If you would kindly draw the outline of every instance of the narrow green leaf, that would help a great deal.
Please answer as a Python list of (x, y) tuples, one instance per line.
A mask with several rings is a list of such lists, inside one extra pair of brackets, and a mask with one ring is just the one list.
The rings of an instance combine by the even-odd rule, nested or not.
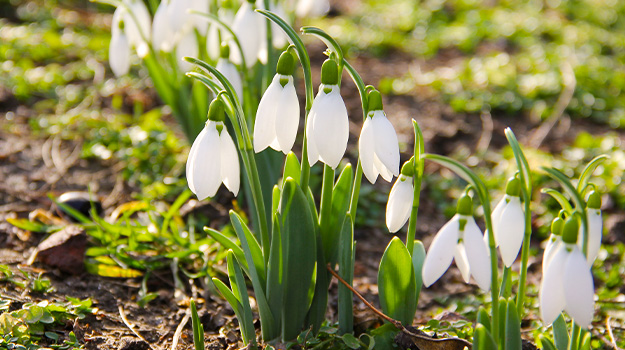
[(248, 266), (254, 266), (261, 285), (264, 286), (266, 283), (266, 279), (265, 262), (262, 250), (254, 235), (243, 221), (243, 220), (235, 211), (231, 210), (230, 215), (231, 221), (239, 239), (240, 240), (245, 257)]
[(478, 311), (477, 318), (477, 323), (481, 324), (490, 332), (491, 321), (489, 316), (486, 310), (483, 306), (480, 306)]
[(381, 307), (384, 313), (406, 325), (411, 325), (416, 311), (416, 289), (413, 264), (410, 254), (405, 246), (398, 237), (394, 237), (389, 244), (386, 249), (381, 260), (378, 273), (378, 284), (379, 296)]
[(517, 313), (516, 305), (511, 299), (507, 304), (506, 320), (505, 337), (505, 350), (522, 350), (522, 345), (520, 323)]
[(281, 211), (280, 219), (281, 223), (282, 250), (284, 268), (283, 285), (282, 334), (283, 340), (295, 339), (301, 331), (310, 304), (309, 293), (317, 259), (316, 255), (317, 251), (315, 232), (315, 227), (306, 196), (294, 179), (287, 179), (284, 184), (283, 194), (280, 205)]
[(541, 346), (542, 346), (542, 349), (547, 350), (557, 350), (555, 346), (551, 340), (545, 336), (541, 334), (539, 337)]
[(276, 209), (272, 223), (272, 233), (269, 259), (267, 269), (267, 280), (266, 293), (268, 305), (274, 318), (275, 323), (278, 328), (282, 321), (283, 291), (283, 267), (282, 238), (278, 215), (277, 210)]
[[(312, 327), (312, 334), (317, 335), (325, 318), (326, 311), (328, 300), (328, 289), (331, 278), (324, 268), (326, 265), (324, 254), (322, 249), (317, 249), (317, 267), (316, 282), (314, 286), (314, 293), (308, 313), (306, 317), (306, 328)], [(308, 198), (309, 202), (309, 207), (311, 207), (315, 210), (311, 192), (310, 189)], [(322, 246), (320, 234), (316, 233), (317, 248)], [(313, 222), (318, 222), (315, 215), (313, 213)]]
[(566, 322), (562, 314), (560, 314), (553, 323), (552, 328), (553, 326), (553, 331), (555, 347), (559, 350), (564, 350), (568, 349), (569, 343), (569, 336), (567, 328)]
[(212, 280), (220, 295), (227, 301), (234, 311), (238, 318), (241, 311), (242, 307), (238, 300), (232, 292), (222, 281), (217, 278), (213, 277)]
[(320, 231), (322, 235), (323, 249), (327, 263), (328, 261), (333, 267), (337, 261), (337, 257), (340, 235), (336, 234), (341, 231), (344, 226), (343, 222), (345, 215), (349, 208), (351, 190), (353, 179), (353, 173), (351, 165), (347, 164), (340, 174), (333, 188), (331, 200), (331, 211), (326, 228), (322, 227)]
[(204, 350), (204, 334), (200, 331), (201, 326), (201, 322), (200, 322), (195, 302), (192, 298), (190, 302), (192, 321), (193, 335), (195, 350)]
[(506, 299), (502, 297), (499, 298), (498, 308), (499, 310), (498, 314), (499, 318), (498, 319), (499, 323), (498, 325), (499, 335), (498, 339), (500, 346), (505, 340), (505, 335), (506, 329), (505, 325), (506, 321), (507, 303)]
[(414, 243), (412, 255), (412, 260), (414, 271), (416, 291), (416, 296), (417, 304), (419, 297), (420, 293), (423, 284), (422, 279), (422, 269), (426, 254), (426, 252), (423, 243), (419, 240), (415, 240)]
[(497, 344), (494, 339), (490, 333), (483, 324), (477, 324), (474, 331), (473, 348), (475, 350), (498, 350)]
[(580, 192), (584, 189), (593, 173), (598, 166), (610, 157), (606, 155), (599, 155), (589, 162), (582, 172), (580, 176), (579, 181), (576, 189)]
[(247, 263), (245, 259), (245, 255), (242, 249), (234, 242), (220, 232), (209, 227), (204, 226), (204, 231), (210, 236), (218, 242), (227, 250), (232, 250), (234, 254), (238, 257), (241, 262), (242, 260), (242, 266), (248, 276), (250, 276)]
[(33, 232), (48, 232), (48, 229), (50, 226), (38, 223), (25, 218), (7, 218), (6, 221), (12, 225), (20, 229)]
[[(350, 286), (353, 282), (353, 277), (354, 267), (353, 265), (354, 255), (353, 223), (350, 215), (344, 215), (343, 226), (340, 231), (339, 250), (339, 274)], [(340, 282), (338, 285), (338, 308), (339, 330), (341, 334), (349, 333), (353, 332), (353, 296), (352, 291)]]
[(583, 331), (579, 349), (582, 350), (590, 350), (591, 348), (591, 335), (589, 332), (585, 331)]
[(253, 322), (253, 317), (249, 301), (249, 297), (247, 293), (247, 289), (243, 275), (239, 264), (232, 251), (228, 251), (227, 256), (227, 260), (228, 274), (233, 294), (238, 300), (241, 306), (241, 314), (239, 318), (239, 323), (244, 344), (247, 345), (251, 343), (255, 345), (255, 332)]
[(294, 179), (298, 184), (301, 176), (300, 162), (294, 152), (290, 152), (286, 157), (283, 173), (283, 179), (286, 179), (290, 177)]
[(550, 188), (544, 188), (540, 190), (542, 193), (550, 195), (553, 198), (560, 204), (561, 208), (566, 210), (568, 213), (572, 213), (573, 209), (570, 203), (567, 198), (563, 196), (560, 192)]

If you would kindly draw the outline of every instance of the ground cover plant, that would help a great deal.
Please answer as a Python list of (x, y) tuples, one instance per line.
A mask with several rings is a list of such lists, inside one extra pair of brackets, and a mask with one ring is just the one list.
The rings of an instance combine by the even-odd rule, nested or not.
[[(108, 34), (105, 5), (88, 5), (78, 14), (63, 3), (17, 3), (7, 8), (2, 31), (6, 71), (3, 134), (3, 172), (8, 185), (3, 187), (2, 286), (3, 347), (106, 348), (225, 348), (229, 347), (380, 348), (434, 347), (521, 348), (521, 338), (543, 348), (611, 348), (622, 347), (622, 211), (623, 135), (618, 131), (604, 132), (605, 125), (587, 122), (563, 139), (558, 122), (540, 150), (529, 146), (527, 119), (523, 112), (508, 120), (494, 102), (483, 103), (496, 126), (478, 138), (470, 131), (488, 126), (453, 113), (431, 125), (416, 106), (432, 107), (420, 102), (402, 105), (414, 92), (396, 90), (397, 77), (376, 76), (374, 67), (387, 67), (383, 59), (349, 55), (350, 36), (328, 36), (322, 23), (340, 23), (350, 16), (319, 20), (319, 27), (304, 27), (302, 36), (272, 11), (250, 14), (277, 23), (276, 31), (285, 30), (293, 45), (275, 53), (275, 62), (253, 68), (270, 75), (255, 87), (256, 101), (242, 95), (208, 55), (189, 58), (190, 73), (175, 72), (178, 81), (203, 96), (208, 118), (200, 121), (197, 139), (173, 122), (177, 108), (160, 108), (157, 96), (148, 90), (155, 73), (138, 65), (122, 79), (96, 79), (96, 75), (67, 75), (49, 85), (24, 85), (14, 65), (25, 64), (24, 76), (48, 73), (73, 60), (71, 46), (86, 42), (75, 32), (93, 30), (80, 19), (85, 14), (105, 38)], [(84, 255), (73, 267), (83, 266), (86, 272), (67, 270), (45, 258), (46, 241), (75, 231), (85, 238)], [(26, 65), (16, 54), (64, 26), (70, 28), (64, 42), (66, 54), (44, 49)], [(273, 152), (276, 186), (260, 180), (261, 152)], [(113, 77), (104, 58), (110, 45), (98, 42), (91, 67), (102, 61), (105, 76)], [(87, 206), (78, 211), (62, 191), (81, 189)], [(450, 2), (443, 7), (445, 12), (461, 13), (475, 4)], [(301, 119), (299, 135), (297, 124), (276, 112), (279, 104)], [(19, 173), (37, 166), (38, 156), (43, 165), (44, 178)], [(397, 115), (416, 114), (402, 131)], [(36, 245), (40, 253), (36, 267), (15, 265), (17, 261), (32, 264)], [(69, 255), (71, 238), (60, 241), (61, 255)], [(32, 180), (30, 195), (20, 189), (20, 179)], [(102, 178), (88, 170), (116, 168)], [(464, 132), (431, 136), (451, 126)], [(30, 42), (24, 30), (45, 33)], [(394, 187), (380, 185), (379, 176), (388, 181), (397, 176)], [(132, 19), (125, 18), (113, 31), (126, 28)], [(312, 81), (322, 81), (316, 99)], [(494, 11), (509, 11), (513, 5), (505, 3)], [(81, 58), (91, 54), (89, 49), (77, 51)], [(146, 4), (156, 16), (158, 4)], [(444, 273), (453, 259), (458, 267)], [(20, 29), (35, 18), (41, 23)], [(189, 150), (184, 138), (196, 141)]]

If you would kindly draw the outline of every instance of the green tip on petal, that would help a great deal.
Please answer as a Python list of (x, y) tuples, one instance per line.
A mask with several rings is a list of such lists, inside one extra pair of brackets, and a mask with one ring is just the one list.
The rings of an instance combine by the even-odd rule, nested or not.
[(369, 111), (382, 110), (383, 108), (382, 98), (380, 92), (376, 90), (373, 90), (369, 92), (368, 97), (368, 109)]
[(576, 216), (569, 216), (564, 223), (562, 231), (562, 238), (565, 243), (569, 243), (573, 244), (577, 242), (577, 238), (579, 230), (579, 225), (578, 220)]
[(327, 59), (322, 65), (321, 78), (321, 83), (325, 85), (338, 85), (338, 66), (335, 61), (331, 59)]
[(226, 42), (222, 42), (220, 49), (220, 58), (223, 58), (228, 59), (230, 54), (230, 50), (229, 46)]
[(514, 177), (508, 180), (506, 188), (506, 194), (510, 196), (512, 196), (519, 197), (521, 188), (520, 187), (520, 181), (518, 178)]
[(413, 158), (411, 158), (411, 159), (405, 162), (402, 166), (401, 170), (401, 174), (408, 177), (413, 177), (414, 175), (414, 169)]
[(468, 195), (464, 194), (458, 201), (457, 206), (457, 213), (461, 215), (471, 216), (473, 213), (473, 205), (472, 198)]
[(295, 60), (292, 54), (287, 50), (280, 55), (277, 65), (276, 72), (282, 75), (293, 75), (295, 68)]
[(551, 231), (554, 235), (558, 235), (558, 236), (562, 235), (563, 226), (564, 224), (564, 220), (559, 217), (556, 217), (552, 222), (551, 227)]
[(118, 23), (118, 27), (120, 30), (124, 30), (125, 26), (125, 24), (123, 20), (120, 20)]
[(214, 121), (218, 122), (222, 122), (225, 121), (225, 109), (223, 101), (219, 98), (215, 98), (211, 103), (209, 107), (208, 115), (208, 119)]
[(593, 190), (592, 192), (591, 190), (587, 203), (587, 207), (593, 209), (600, 209), (601, 207), (601, 194), (598, 192)]

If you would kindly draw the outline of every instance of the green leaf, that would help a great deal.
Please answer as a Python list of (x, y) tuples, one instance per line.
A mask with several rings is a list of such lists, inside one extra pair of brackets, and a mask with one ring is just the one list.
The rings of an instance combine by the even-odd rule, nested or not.
[(323, 245), (323, 249), (326, 259), (333, 267), (337, 259), (337, 255), (339, 243), (339, 235), (335, 234), (341, 231), (344, 226), (343, 220), (345, 219), (345, 215), (349, 208), (353, 178), (353, 173), (351, 165), (349, 164), (344, 167), (333, 188), (331, 202), (331, 214), (328, 221), (328, 228), (321, 230)]
[(381, 260), (378, 273), (378, 288), (381, 307), (384, 313), (394, 319), (398, 320), (405, 325), (411, 325), (416, 311), (416, 287), (414, 274), (414, 270), (410, 254), (405, 246), (398, 237), (394, 237), (389, 244), (386, 249)]
[[(354, 254), (353, 223), (350, 215), (344, 215), (343, 226), (340, 231), (339, 250), (339, 274), (343, 280), (352, 285), (353, 281), (354, 265)], [(338, 309), (339, 329), (341, 333), (349, 333), (353, 332), (353, 295), (350, 289), (341, 283), (338, 283)]]
[(499, 313), (499, 319), (498, 317), (499, 322), (498, 326), (499, 334), (499, 344), (501, 344), (501, 342), (505, 340), (506, 324), (507, 301), (505, 298), (501, 297), (500, 296), (498, 305)]
[(256, 238), (242, 219), (235, 211), (231, 210), (230, 215), (231, 221), (241, 243), (245, 257), (244, 261), (246, 261), (248, 266), (254, 266), (261, 285), (265, 286), (266, 282), (265, 262), (262, 250)]
[(606, 155), (600, 155), (591, 160), (584, 169), (580, 176), (579, 181), (577, 186), (577, 190), (581, 192), (585, 187), (596, 168), (602, 163), (610, 157)]
[(87, 271), (92, 274), (104, 277), (121, 278), (134, 278), (142, 276), (144, 274), (141, 271), (129, 268), (124, 268), (119, 266), (113, 265), (102, 264), (92, 259), (87, 259), (85, 262), (85, 267)]
[(481, 324), (490, 332), (491, 321), (489, 316), (486, 310), (483, 306), (480, 306), (478, 311), (477, 318), (477, 323)]
[(521, 350), (522, 348), (521, 334), (520, 323), (517, 313), (516, 304), (511, 300), (507, 302), (506, 322), (505, 335), (505, 350)]
[(204, 231), (210, 236), (218, 242), (227, 250), (232, 250), (234, 254), (238, 257), (240, 261), (242, 261), (243, 268), (249, 276), (248, 268), (247, 263), (245, 259), (245, 255), (242, 249), (234, 242), (220, 232), (209, 227), (204, 227)]
[(423, 243), (419, 240), (415, 240), (414, 243), (412, 255), (412, 260), (414, 271), (416, 291), (416, 296), (417, 304), (419, 297), (420, 293), (423, 284), (422, 279), (422, 269), (426, 254), (426, 252)]
[(38, 223), (25, 218), (7, 218), (6, 221), (12, 225), (18, 228), (26, 231), (37, 232), (48, 232), (50, 226)]
[(190, 302), (192, 322), (193, 334), (194, 345), (196, 350), (204, 350), (204, 335), (202, 331), (201, 332), (202, 326), (198, 314), (195, 302), (192, 298)]
[(570, 203), (567, 198), (558, 191), (555, 190), (550, 188), (544, 188), (540, 190), (542, 193), (550, 195), (553, 198), (560, 204), (561, 208), (566, 210), (568, 213), (572, 213), (573, 209)]
[(552, 341), (545, 336), (541, 334), (539, 337), (541, 346), (542, 346), (542, 349), (547, 350), (557, 350), (555, 346)]
[(365, 334), (361, 334), (359, 338), (362, 343), (366, 345), (367, 349), (368, 350), (372, 350), (376, 347), (375, 338), (372, 336), (368, 334), (364, 333)]
[(582, 350), (590, 350), (591, 348), (591, 335), (589, 332), (585, 331), (583, 331), (580, 343), (580, 345), (579, 349)]
[(317, 250), (316, 246), (315, 227), (306, 196), (294, 179), (287, 179), (284, 184), (280, 206), (281, 210), (280, 221), (280, 233), (282, 240), (283, 285), (282, 334), (283, 340), (295, 339), (301, 331), (312, 297), (309, 293), (312, 284), (316, 263)]
[(242, 307), (238, 300), (232, 292), (222, 281), (217, 278), (213, 277), (212, 280), (219, 293), (230, 305), (239, 319), (239, 315), (241, 312)]
[(255, 345), (255, 332), (253, 322), (253, 317), (249, 301), (249, 297), (247, 293), (247, 289), (241, 268), (232, 251), (228, 251), (227, 256), (228, 277), (229, 277), (232, 292), (239, 302), (241, 306), (241, 310), (240, 315), (237, 315), (239, 319), (239, 323), (244, 344), (247, 345), (251, 343)]
[(354, 349), (359, 349), (361, 345), (357, 338), (355, 338), (352, 334), (348, 333), (341, 335), (342, 342), (343, 341), (349, 348)]
[[(269, 260), (267, 268), (267, 280), (266, 293), (268, 305), (274, 318), (275, 322), (278, 326), (281, 322), (283, 302), (283, 282), (282, 239), (278, 215), (277, 210), (272, 221), (272, 235), (271, 239)], [(271, 336), (274, 338), (278, 336), (278, 333)], [(266, 341), (271, 339), (265, 339)]]
[(477, 324), (474, 331), (473, 346), (473, 350), (498, 350), (497, 344), (488, 330), (481, 324)]
[(292, 178), (299, 184), (299, 182), (301, 175), (300, 163), (297, 157), (294, 152), (290, 152), (286, 157), (283, 173), (283, 179)]
[(394, 340), (396, 336), (400, 331), (392, 324), (387, 323), (379, 327), (370, 331), (370, 335), (374, 338), (376, 350), (393, 350), (397, 349), (397, 345)]
[(553, 326), (553, 331), (555, 347), (559, 350), (564, 350), (568, 349), (569, 343), (569, 336), (567, 328), (566, 322), (562, 314), (560, 314), (553, 323), (552, 328)]
[(22, 314), (22, 319), (25, 323), (32, 324), (39, 322), (43, 317), (44, 315), (44, 311), (45, 311), (43, 307), (37, 305), (33, 305), (23, 311), (27, 311)]

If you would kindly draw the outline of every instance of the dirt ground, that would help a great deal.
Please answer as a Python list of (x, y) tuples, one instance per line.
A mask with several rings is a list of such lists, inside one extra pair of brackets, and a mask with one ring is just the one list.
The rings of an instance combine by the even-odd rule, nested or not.
[[(0, 282), (0, 297), (14, 301), (13, 308), (26, 302), (46, 299), (64, 301), (66, 296), (92, 299), (99, 312), (72, 324), (66, 324), (64, 331), (74, 331), (87, 349), (170, 349), (177, 329), (185, 318), (188, 306), (184, 301), (176, 302), (170, 276), (155, 276), (150, 281), (150, 291), (158, 291), (158, 297), (144, 308), (139, 308), (136, 303), (140, 280), (103, 278), (86, 273), (69, 274), (36, 262), (30, 266), (26, 264), (34, 249), (43, 238), (42, 234), (25, 232), (10, 225), (6, 218), (27, 217), (33, 210), (53, 208), (48, 193), (55, 195), (74, 190), (91, 191), (99, 196), (106, 212), (131, 199), (133, 191), (139, 191), (127, 184), (119, 174), (124, 165), (114, 161), (105, 162), (80, 159), (80, 142), (33, 136), (27, 120), (34, 117), (27, 106), (0, 107), (0, 121), (11, 124), (11, 128), (0, 128), (0, 263), (44, 275), (52, 280), (56, 292), (40, 294), (22, 290), (7, 282)], [(416, 119), (423, 130), (427, 152), (449, 154), (461, 147), (475, 153), (490, 147), (498, 149), (506, 143), (503, 131), (506, 126), (512, 127), (522, 144), (530, 138), (537, 124), (523, 116), (457, 115), (447, 106), (422, 91), (413, 91), (407, 96), (385, 96), (385, 111), (398, 132), (400, 140), (410, 150), (412, 143), (412, 118)], [(376, 272), (383, 250), (392, 237), (383, 227), (381, 216), (379, 228), (356, 229), (357, 250), (354, 287), (371, 301), (377, 303)], [(236, 326), (236, 320), (230, 307), (220, 297), (207, 297), (200, 305), (200, 314), (206, 333), (207, 349), (235, 349), (241, 347)], [(476, 286), (463, 284), (458, 269), (452, 268), (444, 277), (444, 282), (422, 291), (415, 325), (424, 324), (432, 317), (431, 311), (439, 307), (435, 297), (442, 295), (461, 295), (478, 291)], [(351, 60), (368, 84), (376, 84), (383, 77), (400, 76), (416, 63), (412, 57), (400, 53), (385, 59), (363, 56)], [(609, 132), (606, 127), (584, 120), (570, 121), (565, 115), (551, 132), (541, 147), (545, 151), (561, 152), (581, 130), (597, 134)], [(445, 222), (445, 218), (431, 202), (421, 201), (417, 236), (428, 246), (432, 236)], [(351, 117), (350, 154), (355, 155), (355, 143), (360, 130), (362, 113), (357, 92), (351, 83), (345, 83), (343, 93)], [(364, 330), (381, 321), (360, 302), (356, 301), (356, 329)], [(623, 240), (622, 229), (625, 224), (625, 214), (616, 211), (612, 219), (607, 220), (608, 240)], [(191, 325), (190, 320), (183, 329), (177, 349), (192, 349)], [(336, 319), (336, 282), (331, 287), (331, 306), (328, 312), (330, 319)], [(377, 188), (387, 192), (391, 185), (381, 183)], [(311, 52), (320, 52), (323, 48), (312, 45)], [(428, 166), (427, 173), (437, 172), (437, 167)], [(458, 315), (447, 314), (436, 316), (453, 318)], [(625, 134), (621, 130), (620, 137), (625, 143)], [(538, 281), (530, 274), (530, 283)], [(322, 57), (312, 57), (319, 64)]]

